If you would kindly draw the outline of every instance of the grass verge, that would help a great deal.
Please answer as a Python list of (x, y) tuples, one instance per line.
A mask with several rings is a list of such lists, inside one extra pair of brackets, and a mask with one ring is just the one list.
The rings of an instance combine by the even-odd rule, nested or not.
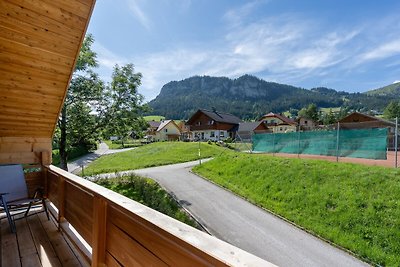
[(165, 117), (164, 116), (154, 115), (150, 115), (148, 116), (144, 116), (144, 120), (147, 121), (160, 121), (165, 119)]
[(386, 168), (345, 163), (335, 163), (316, 160), (294, 159), (281, 158), (263, 155), (247, 155), (236, 153), (226, 153), (212, 160), (194, 168), (194, 171), (209, 179), (259, 205), (280, 215), (314, 233), (341, 246), (378, 265), (395, 266), (400, 262), (400, 208), (399, 204), (400, 190), (400, 170)]
[(199, 225), (184, 211), (182, 209), (174, 199), (157, 183), (150, 179), (138, 176), (133, 175), (129, 176), (109, 179), (100, 179), (95, 182), (105, 187), (138, 202), (169, 216), (189, 225), (200, 229)]
[[(74, 161), (76, 159), (80, 157), (89, 153), (90, 152), (86, 149), (82, 147), (74, 147), (69, 153), (68, 162)], [(53, 149), (52, 152), (52, 165), (57, 166), (59, 166), (60, 162), (60, 158), (59, 151), (58, 149)]]
[[(185, 162), (199, 159), (199, 143), (179, 142), (158, 142), (146, 145), (133, 150), (104, 156), (96, 160), (87, 166), (84, 172), (87, 176), (103, 173), (111, 173), (119, 171), (130, 170), (151, 167), (171, 164)], [(218, 155), (227, 150), (214, 144), (200, 143), (201, 158), (208, 158)]]
[(119, 139), (118, 141), (104, 140), (104, 144), (105, 143), (108, 145), (109, 149), (121, 149), (125, 148), (138, 147), (143, 145), (144, 144), (140, 141), (142, 140), (131, 140), (133, 139), (124, 141), (124, 147)]

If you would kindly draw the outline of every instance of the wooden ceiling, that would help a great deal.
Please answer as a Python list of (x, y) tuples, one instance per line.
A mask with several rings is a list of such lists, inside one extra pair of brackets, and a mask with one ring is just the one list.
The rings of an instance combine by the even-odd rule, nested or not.
[(74, 67), (75, 61), (78, 55), (95, 2), (95, 0), (0, 0), (0, 137), (52, 137)]

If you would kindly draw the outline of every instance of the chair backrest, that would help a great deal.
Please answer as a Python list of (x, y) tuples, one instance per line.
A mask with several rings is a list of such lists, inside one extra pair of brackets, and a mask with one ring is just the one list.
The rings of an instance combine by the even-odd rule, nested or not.
[(28, 192), (22, 165), (0, 165), (0, 193), (9, 193), (4, 196), (6, 201), (10, 202), (15, 200), (28, 198)]

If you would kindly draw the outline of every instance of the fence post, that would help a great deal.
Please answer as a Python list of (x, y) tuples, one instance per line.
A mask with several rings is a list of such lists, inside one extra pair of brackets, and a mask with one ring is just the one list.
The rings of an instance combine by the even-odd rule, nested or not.
[(337, 126), (337, 133), (336, 148), (336, 162), (338, 162), (339, 156), (339, 140), (340, 142), (339, 137), (340, 128), (340, 124), (338, 121)]
[(198, 151), (199, 163), (201, 166), (201, 147), (200, 138), (198, 143), (199, 147), (198, 145)]
[(396, 117), (395, 124), (396, 122), (395, 131), (395, 141), (394, 139), (395, 143), (395, 168), (397, 168), (398, 164), (397, 156), (398, 152), (398, 117)]

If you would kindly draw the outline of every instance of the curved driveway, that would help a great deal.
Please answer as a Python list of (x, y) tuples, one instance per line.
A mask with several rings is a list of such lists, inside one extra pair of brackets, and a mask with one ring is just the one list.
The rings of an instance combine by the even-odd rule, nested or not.
[(284, 221), (225, 190), (205, 180), (190, 172), (191, 167), (199, 163), (197, 161), (187, 163), (164, 166), (125, 172), (122, 173), (134, 173), (154, 179), (175, 196), (182, 205), (193, 214), (196, 219), (208, 229), (210, 233), (227, 242), (256, 255), (270, 262), (280, 266), (367, 266), (367, 264)]

